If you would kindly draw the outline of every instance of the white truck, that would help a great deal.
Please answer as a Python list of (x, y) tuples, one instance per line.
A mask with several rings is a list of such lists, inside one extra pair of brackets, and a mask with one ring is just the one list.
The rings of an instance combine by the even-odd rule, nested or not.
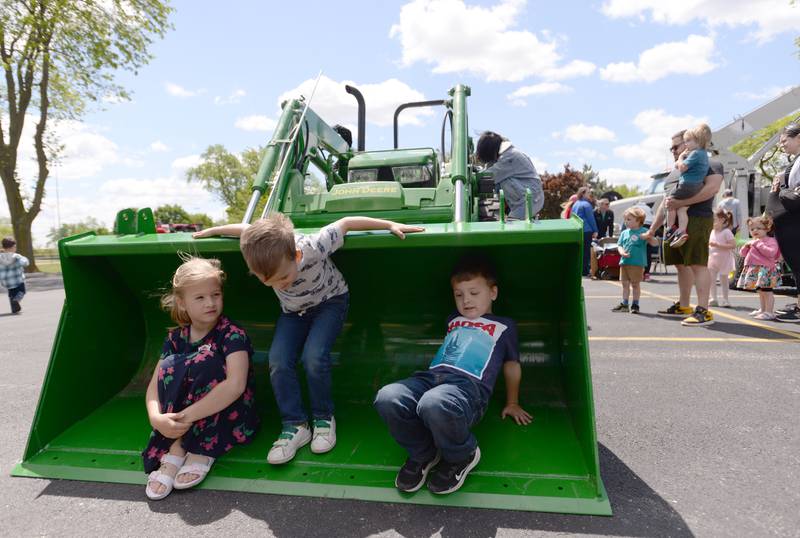
[[(780, 133), (776, 133), (754, 154), (746, 158), (732, 152), (730, 148), (753, 133), (788, 115), (800, 111), (800, 86), (796, 86), (769, 102), (742, 116), (738, 116), (731, 122), (713, 132), (712, 137), (713, 148), (720, 152), (715, 158), (721, 161), (725, 170), (725, 177), (718, 198), (725, 189), (731, 189), (735, 197), (740, 200), (740, 233), (745, 237), (749, 236), (746, 224), (746, 219), (763, 213), (769, 191), (769, 186), (764, 186), (761, 173), (757, 166), (761, 158), (777, 144)], [(644, 203), (655, 210), (664, 197), (664, 181), (669, 172), (664, 172), (652, 175), (652, 182), (641, 196), (620, 199), (611, 203), (610, 207), (614, 214), (615, 224), (615, 235), (619, 231), (622, 221), (622, 215), (627, 208)]]

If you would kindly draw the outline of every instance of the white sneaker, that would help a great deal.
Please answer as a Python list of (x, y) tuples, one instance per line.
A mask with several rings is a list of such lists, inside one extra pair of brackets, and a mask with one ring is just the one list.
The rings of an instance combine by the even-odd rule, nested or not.
[(731, 304), (728, 300), (724, 300), (719, 301), (719, 306), (728, 308), (732, 305)]
[(749, 315), (754, 317), (759, 315), (763, 312), (761, 311), (763, 310), (757, 309), (750, 312)]
[(318, 419), (314, 420), (313, 437), (311, 444), (311, 453), (320, 454), (328, 452), (334, 448), (336, 444), (336, 425), (335, 418), (331, 417), (330, 421)]
[(755, 319), (762, 320), (772, 321), (776, 319), (776, 315), (774, 313), (764, 311), (766, 312), (762, 312), (754, 317)]
[(709, 306), (711, 306), (715, 307), (720, 306), (720, 304), (716, 299), (713, 299), (709, 300)]
[(267, 460), (270, 464), (282, 464), (287, 462), (294, 458), (298, 449), (308, 444), (311, 439), (311, 432), (306, 424), (298, 426), (284, 425), (281, 433), (268, 453)]

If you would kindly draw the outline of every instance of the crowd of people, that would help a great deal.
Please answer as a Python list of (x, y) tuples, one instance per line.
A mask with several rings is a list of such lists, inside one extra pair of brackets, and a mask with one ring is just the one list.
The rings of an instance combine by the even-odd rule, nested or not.
[[(654, 252), (658, 252), (658, 237), (663, 237), (663, 257), (665, 265), (675, 265), (678, 277), (678, 301), (657, 313), (662, 316), (683, 318), (682, 325), (703, 326), (715, 322), (709, 306), (729, 307), (729, 275), (736, 270), (736, 252), (741, 260), (741, 271), (735, 287), (758, 292), (761, 306), (750, 314), (758, 320), (789, 322), (800, 322), (800, 299), (780, 310), (775, 310), (773, 289), (781, 284), (783, 263), (793, 275), (795, 286), (800, 285), (800, 158), (800, 124), (789, 124), (781, 133), (780, 146), (789, 158), (789, 165), (775, 177), (764, 215), (747, 219), (750, 238), (740, 249), (735, 238), (741, 227), (741, 204), (731, 189), (725, 189), (718, 205), (714, 208), (714, 201), (722, 183), (724, 170), (720, 161), (708, 157), (711, 132), (706, 124), (673, 134), (670, 149), (676, 164), (665, 179), (666, 197), (654, 212), (644, 202), (625, 212), (617, 244), (623, 295), (621, 303), (611, 309), (616, 312), (639, 312), (640, 283), (647, 278)], [(596, 277), (593, 263), (597, 260), (591, 245), (597, 240), (614, 234), (614, 216), (606, 199), (596, 200), (590, 187), (582, 187), (563, 204), (562, 218), (577, 216), (583, 220), (583, 275)], [(694, 287), (698, 303), (692, 309), (690, 299)]]

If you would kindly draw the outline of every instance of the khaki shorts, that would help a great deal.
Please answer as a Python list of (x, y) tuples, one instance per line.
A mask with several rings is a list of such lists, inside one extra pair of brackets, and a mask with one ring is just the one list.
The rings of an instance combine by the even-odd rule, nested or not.
[(689, 236), (688, 240), (681, 247), (673, 248), (666, 244), (664, 246), (664, 259), (666, 265), (707, 266), (708, 261), (709, 249), (708, 243), (710, 234), (713, 227), (713, 217), (704, 217), (690, 216), (686, 232)]
[(644, 267), (635, 265), (620, 265), (620, 280), (624, 282), (637, 283), (641, 283), (643, 280), (644, 271)]

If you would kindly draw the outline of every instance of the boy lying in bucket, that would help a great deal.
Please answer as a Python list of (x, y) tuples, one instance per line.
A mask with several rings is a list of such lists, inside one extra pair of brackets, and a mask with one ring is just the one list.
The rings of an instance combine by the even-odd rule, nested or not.
[(481, 453), (476, 439), (469, 429), (479, 422), (485, 412), (499, 371), (503, 370), (506, 386), (506, 404), (501, 413), (502, 419), (509, 415), (520, 425), (529, 424), (533, 417), (518, 404), (521, 369), (519, 361), (517, 329), (513, 320), (492, 314), (492, 303), (498, 295), (495, 273), (488, 261), (478, 257), (464, 257), (455, 267), (450, 278), (457, 310), (448, 320), (447, 335), (427, 371), (416, 372), (412, 377), (384, 386), (377, 394), (374, 406), (387, 425), (392, 436), (408, 453), (408, 458), (396, 477), (395, 485), (402, 492), (414, 492), (421, 488), (429, 472), (437, 465), (427, 486), (435, 494), (446, 494), (458, 490), (463, 484), (467, 475), (479, 462)]

